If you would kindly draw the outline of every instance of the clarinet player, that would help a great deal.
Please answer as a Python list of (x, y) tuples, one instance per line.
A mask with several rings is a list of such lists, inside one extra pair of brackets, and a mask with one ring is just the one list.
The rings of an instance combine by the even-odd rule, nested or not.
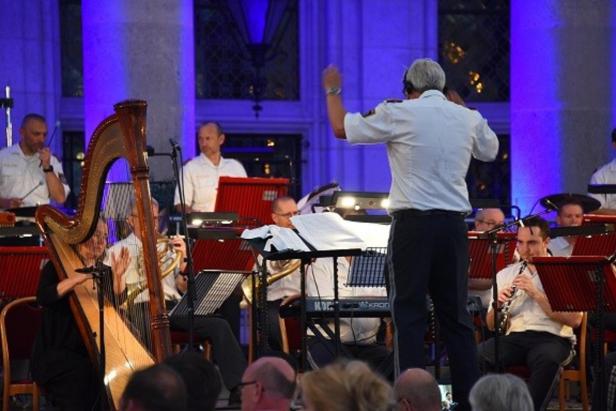
[[(552, 384), (558, 376), (559, 367), (569, 355), (575, 342), (575, 336), (573, 329), (580, 325), (583, 313), (575, 312), (553, 312), (531, 258), (548, 256), (549, 231), (547, 222), (539, 217), (525, 220), (525, 227), (519, 228), (517, 236), (517, 249), (522, 260), (505, 268), (497, 274), (498, 298), (498, 308), (505, 311), (510, 320), (499, 324), (503, 329), (504, 335), (499, 338), (499, 360), (504, 367), (519, 365), (526, 366), (531, 370), (528, 385), (536, 410), (543, 410), (549, 401)], [(482, 343), (478, 349), (480, 367), (486, 372), (495, 370), (494, 355), (494, 338)], [(491, 302), (486, 320), (489, 328), (494, 331), (494, 313)]]

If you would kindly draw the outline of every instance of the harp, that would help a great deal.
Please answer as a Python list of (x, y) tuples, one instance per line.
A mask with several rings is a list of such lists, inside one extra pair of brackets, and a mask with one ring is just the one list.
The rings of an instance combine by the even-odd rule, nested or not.
[[(75, 269), (83, 265), (74, 248), (92, 236), (98, 222), (105, 178), (113, 162), (121, 158), (125, 159), (129, 166), (134, 192), (143, 250), (143, 270), (148, 283), (150, 324), (152, 339), (151, 351), (133, 334), (130, 325), (110, 301), (105, 301), (104, 316), (105, 385), (111, 405), (116, 409), (125, 386), (133, 370), (148, 366), (165, 358), (170, 352), (169, 320), (165, 308), (159, 268), (156, 256), (156, 235), (153, 224), (146, 149), (145, 122), (147, 104), (143, 101), (126, 101), (114, 105), (115, 114), (107, 118), (96, 128), (89, 144), (83, 170), (77, 213), (73, 218), (50, 206), (42, 206), (37, 209), (36, 220), (45, 240), (52, 261), (61, 280), (75, 275)], [(94, 364), (98, 364), (98, 355), (101, 351), (99, 338), (99, 318), (97, 294), (89, 281), (75, 288), (70, 295), (70, 304), (80, 332)]]

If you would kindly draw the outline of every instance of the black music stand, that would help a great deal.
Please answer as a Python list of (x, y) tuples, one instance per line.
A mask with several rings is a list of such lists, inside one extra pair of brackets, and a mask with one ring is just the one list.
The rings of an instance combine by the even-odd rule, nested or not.
[[(242, 281), (251, 272), (233, 271), (209, 270), (202, 270), (194, 279), (195, 290), (194, 295), (194, 315), (200, 315), (204, 316), (213, 314), (233, 292)], [(181, 317), (185, 317), (189, 316), (188, 292), (186, 293), (178, 303), (170, 312), (168, 316)]]
[(514, 233), (499, 231), (503, 228), (502, 226), (486, 232), (477, 232), (471, 231), (467, 234), (469, 241), (469, 278), (480, 279), (491, 279), (494, 317), (494, 363), (498, 371), (502, 370), (499, 353), (499, 341), (500, 333), (496, 324), (499, 324), (499, 311), (497, 307), (498, 286), (497, 285), (497, 273), (506, 266), (512, 262), (515, 249), (515, 244), (518, 236)]
[[(262, 305), (266, 301), (267, 285), (267, 266), (266, 261), (275, 261), (295, 259), (300, 259), (302, 262), (300, 266), (301, 279), (300, 298), (301, 355), (299, 371), (303, 372), (306, 367), (307, 341), (306, 326), (306, 273), (305, 268), (314, 258), (333, 257), (334, 287), (334, 299), (333, 303), (335, 328), (334, 332), (336, 355), (340, 354), (340, 308), (338, 290), (338, 280), (337, 257), (358, 256), (361, 252), (360, 248), (321, 250), (315, 250), (313, 246), (304, 240), (310, 251), (295, 251), (291, 250), (268, 252), (264, 250), (266, 239), (253, 239), (248, 241), (254, 249), (263, 256), (263, 263), (259, 278), (260, 282), (259, 301)], [(256, 358), (267, 350), (267, 336), (264, 332), (258, 340)], [(257, 337), (257, 329), (263, 332), (263, 326), (267, 327), (267, 320), (260, 317), (257, 325), (253, 327), (253, 342)], [(261, 309), (262, 314), (266, 313), (266, 309)]]
[(595, 314), (599, 324), (595, 350), (596, 357), (595, 370), (598, 379), (598, 388), (600, 392), (600, 403), (597, 409), (601, 411), (606, 409), (606, 400), (604, 386), (605, 373), (603, 348), (604, 336), (604, 312), (616, 312), (616, 278), (612, 271), (611, 265), (616, 257), (592, 256), (573, 256), (571, 257), (534, 257), (531, 263), (535, 265), (545, 292), (551, 307), (555, 311), (589, 311)]
[(361, 254), (352, 259), (349, 275), (347, 281), (347, 286), (358, 287), (386, 287), (384, 274), (387, 262), (387, 247), (368, 247)]

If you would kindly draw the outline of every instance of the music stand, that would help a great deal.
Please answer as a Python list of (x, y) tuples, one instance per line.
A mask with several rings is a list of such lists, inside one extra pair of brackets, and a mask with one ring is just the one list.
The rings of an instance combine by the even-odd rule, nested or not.
[[(503, 268), (512, 262), (515, 249), (515, 244), (518, 236), (514, 233), (500, 231), (503, 227), (497, 228), (484, 232), (469, 231), (467, 235), (469, 240), (469, 278), (476, 279), (491, 279), (494, 316), (494, 321), (495, 325), (499, 323), (499, 311), (496, 306), (498, 291), (496, 276), (498, 272)], [(494, 334), (494, 363), (498, 371), (502, 369), (499, 353), (499, 341), (500, 333), (498, 327), (495, 326)]]
[[(264, 250), (266, 240), (257, 238), (248, 241), (254, 249), (263, 256), (263, 262), (261, 271), (259, 277), (259, 287), (264, 291), (259, 293), (260, 304), (263, 304), (266, 297), (266, 291), (267, 285), (266, 281), (267, 275), (266, 261), (275, 261), (297, 259), (301, 259), (300, 271), (301, 275), (300, 288), (300, 307), (301, 349), (300, 372), (304, 372), (306, 363), (307, 344), (306, 323), (307, 325), (306, 308), (306, 272), (305, 267), (315, 258), (333, 257), (334, 311), (334, 325), (336, 356), (340, 351), (340, 309), (338, 291), (338, 278), (337, 257), (357, 256), (361, 254), (361, 249), (357, 248), (343, 249), (320, 250), (315, 250), (313, 246), (305, 241), (311, 251), (291, 251), (287, 250), (279, 252), (268, 252)], [(260, 327), (263, 325), (267, 328), (266, 309), (261, 309), (261, 317), (258, 322), (263, 324), (257, 324), (252, 330), (253, 336), (253, 342), (257, 340), (257, 329), (262, 332), (265, 331)], [(258, 340), (260, 353), (262, 354), (266, 345), (267, 334), (263, 333)], [(253, 296), (255, 289), (255, 283), (253, 280)]]
[[(227, 272), (216, 270), (202, 270), (195, 278), (195, 291), (194, 314), (204, 316), (213, 314), (233, 292), (246, 275), (250, 274), (250, 272), (233, 271)], [(185, 294), (176, 306), (170, 311), (169, 316), (179, 317), (188, 316), (188, 304), (187, 299), (188, 294)]]
[(386, 285), (384, 274), (387, 262), (387, 247), (368, 247), (360, 254), (352, 259), (350, 270), (346, 285), (353, 287), (385, 287)]
[(605, 312), (616, 312), (616, 278), (612, 270), (613, 257), (595, 256), (573, 256), (571, 257), (534, 257), (531, 263), (535, 265), (542, 284), (552, 310), (557, 311), (586, 311), (593, 312), (597, 317), (599, 326), (595, 352), (596, 356), (595, 373), (598, 377), (598, 388), (601, 392), (599, 410), (605, 410), (605, 400), (604, 383), (605, 375), (603, 347), (604, 335), (604, 325), (603, 316)]
[[(469, 256), (470, 260), (469, 267), (469, 278), (478, 279), (490, 279), (494, 276), (494, 271), (498, 272), (504, 268), (512, 262), (516, 246), (517, 238), (516, 233), (504, 232), (496, 233), (496, 243), (491, 238), (483, 237), (481, 232), (468, 232), (469, 246)], [(495, 256), (495, 268), (492, 265)]]

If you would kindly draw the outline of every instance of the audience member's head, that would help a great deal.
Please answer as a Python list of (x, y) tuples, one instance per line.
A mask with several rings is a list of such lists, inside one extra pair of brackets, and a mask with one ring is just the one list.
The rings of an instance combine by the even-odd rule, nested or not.
[(292, 367), (286, 360), (276, 357), (261, 357), (250, 365), (246, 369), (242, 378), (241, 387), (241, 410), (245, 411), (260, 410), (264, 409), (273, 410), (288, 410), (295, 391), (296, 374)]
[(134, 372), (128, 382), (126, 386), (120, 402), (120, 411), (177, 411), (186, 410), (186, 389), (181, 377), (173, 369), (166, 365), (162, 364), (159, 364)]
[(203, 356), (195, 352), (185, 352), (171, 356), (165, 360), (165, 364), (174, 369), (182, 378), (186, 387), (187, 397), (187, 411), (207, 411), (214, 410), (216, 405), (217, 399), (221, 391), (222, 385), (219, 373), (213, 364), (203, 358)]
[(534, 405), (526, 384), (523, 380), (516, 376), (509, 374), (489, 374), (479, 379), (470, 391), (469, 399), (473, 411), (534, 411)]
[(474, 222), (476, 231), (487, 231), (492, 229), (495, 227), (504, 223), (505, 219), (504, 213), (498, 208), (486, 208), (480, 209), (476, 212)]
[(395, 409), (395, 399), (393, 390), (387, 381), (370, 369), (365, 363), (358, 361), (338, 362), (308, 373), (301, 378), (302, 398), (306, 410), (313, 411), (344, 411), (348, 410), (361, 411), (389, 411)]
[(394, 388), (400, 411), (441, 411), (441, 395), (438, 384), (432, 375), (428, 372), (419, 368), (411, 368), (401, 373), (395, 383)]

